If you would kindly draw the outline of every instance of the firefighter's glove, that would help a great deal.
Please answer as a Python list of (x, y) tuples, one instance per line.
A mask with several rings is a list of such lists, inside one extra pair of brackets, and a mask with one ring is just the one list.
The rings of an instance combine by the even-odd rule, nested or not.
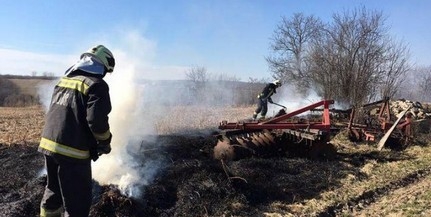
[(97, 148), (97, 152), (99, 156), (103, 154), (109, 154), (111, 151), (111, 145), (110, 145), (112, 138), (112, 134), (110, 134), (109, 138), (105, 140), (99, 140), (98, 143)]
[(99, 158), (98, 152), (97, 154), (97, 150), (95, 147), (94, 149), (90, 149), (90, 156), (91, 158), (94, 162), (98, 160), (97, 159)]
[(272, 104), (273, 102), (274, 101), (270, 98), (269, 97), (268, 102)]

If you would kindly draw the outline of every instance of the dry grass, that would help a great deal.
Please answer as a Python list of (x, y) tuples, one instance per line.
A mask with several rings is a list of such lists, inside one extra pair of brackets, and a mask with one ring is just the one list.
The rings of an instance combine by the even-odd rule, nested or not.
[(41, 132), (44, 122), (44, 112), (40, 106), (34, 106), (30, 107), (19, 108), (13, 107), (0, 107), (0, 144), (8, 145), (25, 144), (31, 144), (38, 143), (40, 139)]
[[(386, 187), (390, 182), (399, 180), (411, 174), (421, 170), (428, 169), (431, 164), (431, 147), (419, 147), (415, 146), (408, 149), (401, 153), (394, 152), (387, 149), (380, 153), (375, 153), (375, 146), (361, 145), (358, 147), (353, 147), (348, 152), (355, 155), (375, 155), (366, 160), (364, 164), (358, 165), (356, 173), (354, 168), (341, 182), (341, 187), (322, 192), (319, 197), (287, 205), (287, 209), (299, 211), (302, 215), (314, 215), (325, 210), (328, 207), (337, 204), (346, 204), (353, 199), (366, 192)], [(406, 206), (404, 199), (402, 203), (388, 204), (388, 200), (383, 197), (375, 202), (376, 209), (354, 210), (344, 210), (340, 213), (349, 216), (354, 214), (354, 216), (365, 214), (365, 216), (380, 216), (384, 213), (388, 214), (390, 213), (407, 214), (402, 207)], [(419, 186), (415, 186), (413, 190), (408, 186), (400, 186), (399, 188), (395, 187), (396, 191), (387, 193), (390, 195), (395, 194), (394, 196), (388, 196), (397, 198), (399, 195), (406, 194), (414, 190), (417, 198), (428, 198), (431, 191), (416, 191), (414, 189), (419, 188), (424, 189)], [(423, 205), (419, 207), (424, 212), (431, 208)], [(429, 185), (430, 177), (428, 177), (423, 182), (427, 183), (421, 185)], [(414, 202), (410, 201), (411, 205), (419, 206), (417, 201)], [(352, 167), (351, 163), (346, 163), (346, 167)], [(384, 208), (386, 211), (379, 210)], [(407, 215), (398, 215), (402, 217)], [(390, 202), (394, 203), (394, 199)], [(408, 197), (405, 199), (412, 199)]]
[[(164, 135), (180, 133), (194, 133), (201, 131), (216, 130), (221, 120), (227, 120), (233, 122), (249, 118), (251, 117), (255, 108), (253, 107), (239, 107), (223, 108), (193, 107), (178, 106), (170, 109), (165, 115), (158, 117), (155, 123), (155, 127), (159, 135)], [(11, 107), (0, 107), (0, 144), (10, 145), (15, 144), (23, 144), (38, 143), (44, 122), (44, 112), (41, 106), (34, 106), (30, 107), (19, 108)]]
[(196, 106), (177, 106), (170, 109), (165, 115), (158, 118), (156, 122), (156, 129), (158, 134), (163, 135), (181, 133), (195, 133), (199, 131), (207, 131), (216, 130), (222, 120), (226, 120), (229, 122), (235, 122), (246, 119), (250, 119), (252, 116), (255, 108), (254, 106), (244, 107), (213, 108)]
[(425, 179), (415, 184), (402, 189), (398, 189), (383, 197), (380, 199), (379, 203), (373, 204), (361, 211), (361, 216), (370, 216), (378, 210), (381, 215), (388, 216), (430, 216), (431, 213), (429, 208), (431, 203), (431, 181), (430, 177), (426, 177)]

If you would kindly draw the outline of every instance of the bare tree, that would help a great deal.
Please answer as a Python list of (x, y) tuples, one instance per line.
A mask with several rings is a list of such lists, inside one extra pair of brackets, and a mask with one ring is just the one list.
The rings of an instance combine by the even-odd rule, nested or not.
[(315, 92), (320, 96), (327, 99), (336, 99), (340, 92), (341, 92), (339, 76), (341, 69), (336, 63), (338, 61), (336, 56), (333, 55), (337, 49), (330, 36), (328, 35), (322, 34), (317, 41), (315, 39), (313, 46), (309, 55), (310, 63), (309, 71), (307, 72), (309, 78), (312, 85), (309, 89), (314, 89)]
[(322, 25), (320, 20), (312, 16), (306, 16), (301, 13), (297, 13), (290, 19), (283, 17), (280, 25), (278, 25), (276, 30), (272, 39), (271, 48), (274, 52), (274, 55), (267, 57), (266, 59), (273, 74), (273, 78), (280, 78), (285, 83), (290, 83), (295, 85), (299, 90), (305, 90), (309, 88), (310, 84), (310, 79), (307, 73), (308, 69), (307, 50), (312, 40), (316, 38), (319, 33), (319, 27)]
[(185, 73), (187, 80), (191, 81), (191, 86), (189, 87), (190, 91), (193, 96), (191, 96), (194, 100), (202, 101), (203, 97), (204, 91), (205, 86), (209, 79), (209, 75), (206, 68), (201, 66), (192, 66), (192, 67), (188, 69)]
[[(322, 34), (325, 36), (325, 40), (316, 40), (315, 42), (323, 41), (323, 47), (324, 53), (314, 53), (314, 57), (329, 66), (324, 72), (326, 84), (321, 82), (314, 82), (319, 84), (321, 89), (325, 90), (326, 94), (332, 96), (342, 103), (354, 105), (363, 103), (368, 100), (370, 93), (382, 77), (382, 71), (379, 71), (380, 65), (384, 63), (383, 59), (385, 50), (385, 28), (383, 24), (384, 20), (382, 13), (376, 12), (369, 12), (364, 8), (333, 15), (333, 22), (325, 27)], [(319, 72), (320, 67), (318, 64), (312, 66)], [(322, 43), (313, 44), (318, 48)]]
[(185, 73), (188, 81), (190, 81), (188, 89), (189, 102), (197, 104), (202, 104), (214, 106), (237, 105), (241, 105), (250, 104), (252, 96), (257, 96), (257, 92), (251, 92), (250, 89), (253, 89), (254, 85), (249, 85), (245, 82), (241, 82), (238, 77), (229, 75), (224, 73), (214, 74), (208, 73), (205, 67), (195, 66), (189, 69)]
[(402, 82), (406, 80), (406, 74), (410, 69), (407, 58), (409, 54), (407, 47), (401, 43), (398, 44), (389, 42), (384, 57), (386, 58), (380, 66), (380, 71), (381, 69), (383, 77), (381, 80), (382, 82), (380, 86), (379, 86), (381, 98), (387, 97), (391, 98), (396, 95), (399, 90), (401, 86)]
[(377, 97), (393, 96), (396, 92), (404, 74), (409, 68), (407, 63), (408, 51), (405, 45), (395, 43), (388, 34), (388, 28), (384, 25), (385, 19), (381, 12), (369, 11), (363, 8), (341, 13), (335, 13), (331, 22), (325, 25), (314, 17), (306, 17), (301, 14), (296, 14), (290, 21), (283, 18), (282, 25), (276, 29), (272, 47), (276, 57), (266, 58), (275, 76), (279, 76), (285, 80), (295, 81), (295, 85), (302, 92), (306, 89), (312, 89), (324, 98), (332, 98), (344, 104), (356, 105), (365, 103)]
[(396, 96), (400, 98), (410, 98), (413, 100), (425, 102), (431, 102), (431, 66), (426, 67), (418, 67), (414, 69), (409, 70), (407, 74), (405, 79), (402, 84), (402, 88), (397, 92)]
[(431, 66), (427, 66), (429, 67), (424, 67), (421, 69), (420, 69), (417, 77), (419, 81), (418, 82), (418, 87), (420, 96), (419, 100), (429, 102), (431, 102)]
[(193, 82), (194, 83), (204, 83), (208, 81), (209, 79), (209, 75), (206, 68), (201, 66), (193, 66), (187, 70), (185, 74), (186, 74), (187, 79)]
[(212, 74), (209, 79), (211, 80), (218, 81), (228, 81), (237, 82), (241, 80), (241, 79), (237, 77), (234, 74), (233, 76), (226, 73), (220, 73), (218, 74)]
[(46, 71), (42, 73), (42, 76), (47, 78), (51, 78), (54, 77), (54, 73), (52, 72), (46, 72)]

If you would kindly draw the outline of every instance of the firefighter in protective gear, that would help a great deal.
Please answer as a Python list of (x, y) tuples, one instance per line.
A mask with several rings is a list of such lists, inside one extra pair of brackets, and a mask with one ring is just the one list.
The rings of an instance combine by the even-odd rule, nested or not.
[(264, 119), (266, 115), (268, 108), (268, 102), (271, 103), (273, 103), (271, 96), (276, 93), (276, 89), (281, 86), (281, 84), (280, 80), (276, 80), (271, 83), (268, 83), (264, 88), (261, 93), (257, 96), (258, 100), (258, 104), (257, 108), (254, 113), (252, 118), (254, 119), (255, 121), (259, 113), (261, 114), (261, 119)]
[(45, 118), (45, 123), (38, 151), (44, 154), (47, 173), (47, 183), (40, 207), (40, 216), (88, 216), (92, 200), (92, 188), (91, 159), (96, 160), (100, 155), (110, 153), (111, 149), (110, 143), (112, 138), (108, 121), (108, 115), (111, 110), (111, 104), (108, 85), (103, 79), (107, 73), (113, 72), (115, 61), (111, 51), (102, 45), (98, 45), (83, 53), (78, 62), (73, 65), (66, 71), (65, 76), (60, 79), (54, 88), (50, 106)]

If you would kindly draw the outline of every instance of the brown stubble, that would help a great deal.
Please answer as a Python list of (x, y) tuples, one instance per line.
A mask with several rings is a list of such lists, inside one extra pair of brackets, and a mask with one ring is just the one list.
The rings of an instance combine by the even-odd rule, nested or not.
[(9, 146), (14, 145), (30, 145), (39, 143), (42, 128), (44, 123), (44, 112), (41, 106), (33, 106), (29, 107), (0, 107), (0, 144)]

